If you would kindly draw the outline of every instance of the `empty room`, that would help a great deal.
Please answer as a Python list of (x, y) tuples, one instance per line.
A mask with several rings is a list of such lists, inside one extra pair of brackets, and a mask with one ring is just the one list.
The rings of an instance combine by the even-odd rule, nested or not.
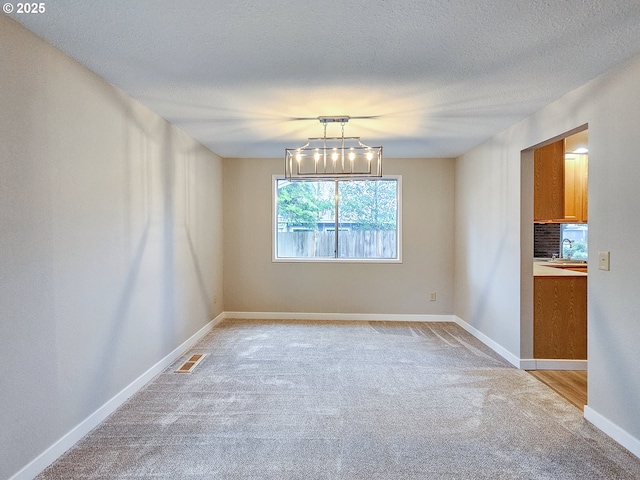
[(6, 0), (0, 18), (0, 432), (0, 479), (117, 478), (225, 479), (640, 478), (640, 294), (640, 249), (640, 160), (640, 4), (635, 0), (542, 2), (407, 0), (338, 2), (103, 1), (53, 0), (29, 3)]

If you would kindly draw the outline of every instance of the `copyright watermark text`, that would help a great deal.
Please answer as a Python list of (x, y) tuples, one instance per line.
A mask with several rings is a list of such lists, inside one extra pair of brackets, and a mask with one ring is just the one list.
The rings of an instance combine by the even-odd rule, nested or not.
[(4, 13), (9, 14), (13, 13), (20, 14), (42, 14), (46, 12), (46, 2), (29, 2), (25, 3), (19, 2), (17, 3), (4, 3), (2, 8)]

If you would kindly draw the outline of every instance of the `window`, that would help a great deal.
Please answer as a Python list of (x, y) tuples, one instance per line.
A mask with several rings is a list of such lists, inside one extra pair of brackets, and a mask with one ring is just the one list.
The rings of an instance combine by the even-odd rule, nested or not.
[(345, 261), (400, 262), (401, 204), (401, 177), (395, 176), (378, 179), (344, 180), (291, 181), (274, 176), (274, 261)]
[[(561, 224), (560, 238), (561, 246), (560, 244), (562, 258), (569, 258), (577, 260), (588, 260), (588, 224)], [(565, 239), (571, 241), (570, 245)]]

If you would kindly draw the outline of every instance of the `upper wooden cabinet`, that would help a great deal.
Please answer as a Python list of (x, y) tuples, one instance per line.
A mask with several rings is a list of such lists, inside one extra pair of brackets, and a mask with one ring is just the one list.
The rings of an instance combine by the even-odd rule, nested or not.
[(565, 156), (564, 139), (534, 150), (534, 221), (552, 223), (586, 223), (588, 217), (587, 194), (587, 174), (588, 170), (587, 155), (572, 154)]
[(565, 156), (565, 196), (564, 223), (587, 223), (588, 215), (587, 196), (587, 184), (588, 160), (586, 155), (570, 154)]
[(534, 151), (534, 221), (552, 221), (556, 219), (564, 218), (564, 141), (560, 140), (544, 147), (539, 148)]

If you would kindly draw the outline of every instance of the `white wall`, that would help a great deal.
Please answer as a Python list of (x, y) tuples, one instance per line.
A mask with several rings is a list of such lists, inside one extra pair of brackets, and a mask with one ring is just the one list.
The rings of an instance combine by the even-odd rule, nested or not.
[[(521, 151), (588, 123), (589, 133), (589, 242), (590, 258), (588, 301), (588, 416), (602, 420), (600, 427), (627, 440), (626, 446), (640, 456), (640, 408), (640, 371), (637, 367), (640, 341), (640, 298), (638, 294), (640, 254), (638, 239), (640, 235), (640, 191), (637, 186), (640, 175), (640, 88), (640, 56), (567, 95), (459, 158), (456, 163), (456, 266), (455, 314), (519, 358), (530, 358), (529, 342), (521, 337), (521, 309), (525, 336), (530, 335), (531, 292), (525, 291), (520, 303), (520, 285), (530, 285), (531, 271), (521, 267), (521, 242), (524, 257), (530, 264), (530, 240), (521, 236), (521, 219), (524, 234), (530, 227), (532, 201), (522, 200), (524, 210), (521, 216), (521, 193), (530, 188), (527, 184), (521, 191)], [(596, 267), (597, 251), (611, 251), (611, 272), (599, 271)], [(523, 173), (530, 175), (529, 165), (524, 164)]]
[[(283, 174), (283, 161), (279, 159), (224, 159), (224, 235), (225, 309), (229, 311), (250, 312), (277, 312), (452, 315), (453, 307), (453, 207), (454, 161), (450, 159), (385, 159), (384, 173), (402, 175), (403, 205), (403, 264), (272, 263), (272, 174)], [(428, 294), (433, 291), (437, 292), (437, 302), (430, 302)]]
[(5, 16), (0, 14), (0, 277), (0, 478), (9, 478), (222, 311), (222, 304), (213, 304), (214, 293), (222, 297), (222, 161), (196, 142)]

